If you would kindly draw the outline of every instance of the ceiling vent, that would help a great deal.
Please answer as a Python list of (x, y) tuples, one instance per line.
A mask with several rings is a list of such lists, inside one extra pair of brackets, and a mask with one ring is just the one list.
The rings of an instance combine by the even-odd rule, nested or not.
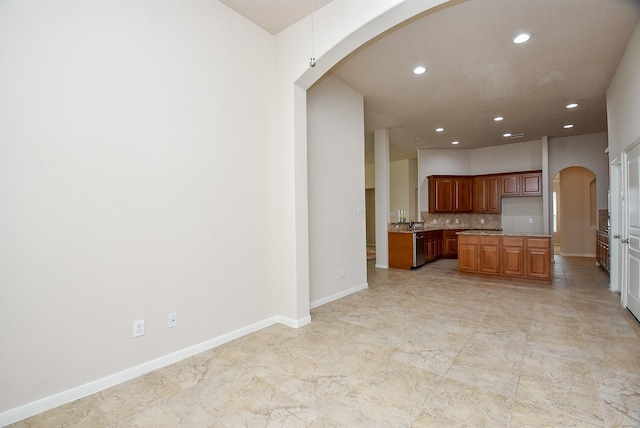
[(516, 133), (518, 134), (513, 134), (509, 137), (513, 139), (520, 138), (524, 137), (524, 133)]

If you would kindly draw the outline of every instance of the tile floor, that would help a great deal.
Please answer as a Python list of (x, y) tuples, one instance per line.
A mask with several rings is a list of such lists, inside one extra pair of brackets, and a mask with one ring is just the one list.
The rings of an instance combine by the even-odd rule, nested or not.
[(413, 271), (375, 269), (369, 262), (369, 289), (312, 310), (312, 323), (298, 330), (276, 325), (110, 389), (15, 424), (16, 427), (106, 426), (129, 427), (430, 427), (597, 427), (640, 426), (640, 326), (619, 304), (619, 294), (607, 291), (608, 276), (594, 265), (594, 258), (556, 258), (553, 286), (517, 284), (458, 275), (455, 260), (441, 260)]

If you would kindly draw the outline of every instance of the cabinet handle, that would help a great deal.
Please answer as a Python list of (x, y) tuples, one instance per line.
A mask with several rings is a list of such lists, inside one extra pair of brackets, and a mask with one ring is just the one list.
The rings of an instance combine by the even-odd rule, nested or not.
[(613, 237), (614, 239), (618, 239), (621, 238), (621, 235), (614, 235)]

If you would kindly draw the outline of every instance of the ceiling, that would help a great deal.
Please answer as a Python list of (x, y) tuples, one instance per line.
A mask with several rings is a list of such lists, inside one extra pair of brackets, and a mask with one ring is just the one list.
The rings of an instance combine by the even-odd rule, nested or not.
[(226, 5), (270, 33), (274, 35), (303, 18), (311, 14), (312, 9), (316, 10), (331, 2), (333, 0), (218, 0), (222, 3)]
[[(364, 95), (366, 156), (369, 163), (373, 158), (373, 130), (389, 128), (392, 160), (414, 158), (419, 148), (466, 149), (537, 140), (544, 136), (552, 138), (606, 132), (606, 91), (640, 16), (640, 0), (453, 0), (437, 10), (413, 19), (362, 47), (328, 72)], [(311, 2), (296, 0), (220, 0), (273, 34), (309, 14)], [(532, 33), (532, 38), (524, 44), (514, 44), (512, 39), (521, 32)], [(428, 72), (415, 76), (412, 71), (416, 65), (424, 65)], [(316, 10), (332, 0), (314, 0)], [(504, 137), (504, 133), (523, 134), (520, 138)], [(568, 110), (565, 105), (578, 102), (578, 107)], [(493, 121), (498, 115), (505, 118), (499, 122)], [(439, 127), (445, 128), (441, 133), (434, 130)], [(316, 23), (316, 32), (323, 31)]]

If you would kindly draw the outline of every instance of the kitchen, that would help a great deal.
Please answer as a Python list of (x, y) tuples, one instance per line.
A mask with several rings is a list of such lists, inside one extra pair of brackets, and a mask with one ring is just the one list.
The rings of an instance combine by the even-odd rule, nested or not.
[[(542, 171), (524, 171), (497, 174), (469, 176), (456, 176), (440, 175), (427, 177), (429, 193), (429, 212), (422, 214), (422, 222), (406, 222), (403, 210), (399, 210), (400, 222), (390, 223), (388, 235), (389, 247), (389, 267), (405, 269), (417, 268), (430, 261), (440, 258), (459, 258), (459, 272), (505, 277), (550, 283), (551, 235), (506, 231), (502, 231), (500, 217), (503, 199), (514, 197), (542, 197)], [(461, 222), (459, 216), (466, 214)], [(533, 217), (528, 222), (533, 225)], [(484, 217), (490, 217), (487, 222)]]

